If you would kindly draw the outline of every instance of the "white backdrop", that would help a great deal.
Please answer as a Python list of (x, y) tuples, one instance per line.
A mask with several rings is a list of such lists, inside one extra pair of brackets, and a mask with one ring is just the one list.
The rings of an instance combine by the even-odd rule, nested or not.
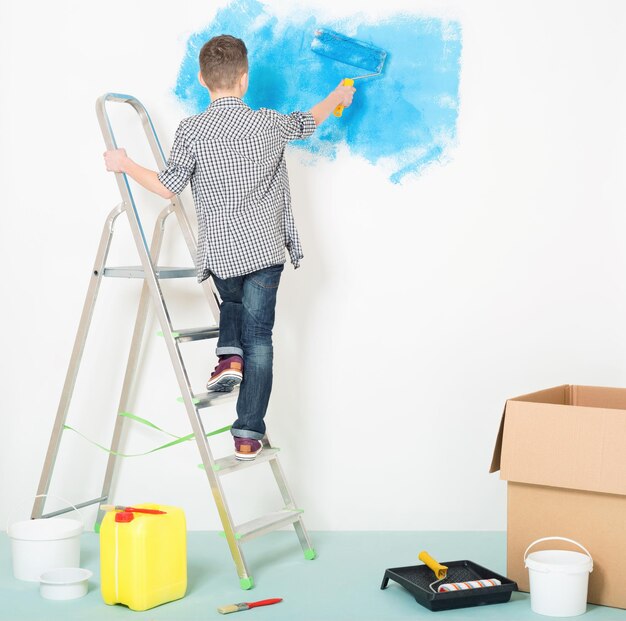
[[(506, 485), (487, 471), (504, 399), (563, 382), (626, 386), (625, 103), (625, 6), (615, 1), (389, 0), (368, 15), (381, 17), (402, 9), (461, 21), (463, 42), (458, 143), (449, 162), (393, 186), (384, 172), (343, 151), (336, 161), (305, 165), (296, 150), (289, 155), (293, 199), (306, 257), (301, 270), (287, 269), (281, 286), (275, 340), (275, 386), (267, 421), (274, 443), (283, 448), (283, 465), (311, 529), (504, 529)], [(0, 525), (11, 516), (26, 516), (35, 493), (104, 219), (119, 199), (113, 178), (102, 166), (103, 144), (94, 111), (95, 98), (106, 91), (129, 92), (146, 104), (167, 150), (183, 111), (171, 93), (188, 36), (213, 18), (214, 2), (109, 1), (96, 12), (92, 3), (70, 1), (20, 3), (15, 0), (0, 5), (0, 177), (4, 194), (1, 235), (3, 353), (0, 372), (1, 453)], [(109, 443), (140, 283), (106, 279), (68, 422), (99, 443)], [(193, 443), (122, 463), (113, 500), (119, 504), (157, 502), (185, 507), (191, 529), (219, 529), (218, 517)], [(190, 432), (164, 347), (152, 326), (132, 412), (181, 435)], [(66, 431), (52, 491), (77, 502), (99, 496), (105, 454)], [(237, 522), (279, 506), (266, 465), (224, 479)], [(199, 288), (190, 281), (165, 285), (177, 327), (206, 324)], [(192, 381), (199, 392), (214, 363), (211, 344), (188, 345)], [(299, 2), (299, 9), (339, 16), (357, 13), (361, 0)], [(137, 453), (167, 441), (165, 437), (131, 424), (123, 447)], [(120, 218), (110, 264), (136, 264), (125, 221)], [(140, 163), (149, 164), (129, 115), (117, 116), (123, 143)], [(139, 194), (147, 232), (164, 201)], [(203, 415), (208, 430), (231, 422), (232, 411), (227, 406)], [(173, 263), (188, 263), (183, 246), (170, 237), (163, 253)], [(282, 15), (295, 3), (267, 1), (271, 10)], [(214, 443), (219, 455), (231, 450), (227, 437)]]

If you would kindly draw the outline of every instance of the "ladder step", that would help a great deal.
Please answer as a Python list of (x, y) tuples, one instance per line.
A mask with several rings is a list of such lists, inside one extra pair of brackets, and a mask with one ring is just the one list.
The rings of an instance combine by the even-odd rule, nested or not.
[(253, 460), (238, 460), (233, 454), (216, 460), (212, 469), (220, 475), (228, 474), (260, 463), (264, 463), (275, 458), (280, 449), (276, 447), (264, 448), (262, 452)]
[(304, 511), (299, 509), (284, 509), (260, 517), (240, 525), (235, 528), (236, 538), (242, 542), (279, 529), (280, 528), (296, 522)]
[(189, 342), (215, 338), (219, 336), (219, 326), (211, 326), (209, 327), (196, 328), (177, 330), (172, 332), (172, 336), (178, 340), (178, 342)]
[[(161, 267), (157, 266), (154, 271), (158, 279), (165, 279), (195, 277), (197, 274), (195, 267)], [(103, 276), (108, 277), (131, 278), (144, 278), (144, 270), (142, 266), (125, 266), (123, 267), (108, 267), (104, 269)]]
[(238, 398), (239, 390), (237, 386), (232, 392), (212, 392), (202, 393), (194, 395), (193, 401), (198, 409), (210, 407)]

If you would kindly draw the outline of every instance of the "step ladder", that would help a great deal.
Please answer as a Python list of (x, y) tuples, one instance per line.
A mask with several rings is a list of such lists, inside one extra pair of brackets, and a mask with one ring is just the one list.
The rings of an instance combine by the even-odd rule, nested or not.
[[(199, 411), (238, 396), (238, 389), (230, 393), (210, 393), (194, 394), (180, 350), (180, 343), (217, 338), (219, 334), (219, 304), (216, 292), (209, 278), (202, 283), (207, 301), (215, 322), (211, 327), (174, 330), (159, 283), (160, 279), (196, 277), (196, 267), (159, 267), (158, 263), (166, 219), (174, 212), (193, 262), (196, 257), (196, 239), (179, 197), (175, 195), (158, 216), (150, 246), (147, 242), (126, 175), (117, 172), (115, 176), (123, 201), (111, 211), (106, 220), (92, 271), (89, 285), (31, 516), (33, 519), (51, 517), (73, 510), (69, 508), (44, 514), (44, 507), (61, 441), (74, 388), (102, 277), (141, 278), (143, 282), (127, 365), (117, 412), (127, 412), (130, 408), (130, 396), (137, 372), (140, 352), (150, 304), (157, 316), (205, 471), (240, 581), (241, 589), (251, 589), (254, 584), (243, 557), (242, 544), (251, 539), (289, 525), (294, 526), (306, 559), (313, 560), (316, 555), (303, 522), (302, 511), (297, 508), (278, 459), (278, 449), (272, 446), (267, 436), (263, 439), (264, 449), (254, 461), (238, 461), (234, 455), (214, 460)], [(223, 475), (268, 462), (283, 499), (284, 507), (277, 511), (236, 526), (231, 516), (221, 482)], [(166, 168), (165, 158), (151, 120), (144, 106), (133, 96), (108, 92), (96, 101), (96, 112), (107, 149), (117, 148), (106, 106), (109, 102), (128, 104), (138, 113), (158, 169)], [(106, 263), (116, 220), (124, 212), (127, 216), (141, 263), (138, 267), (109, 267)], [(74, 505), (79, 508), (111, 502), (111, 490), (125, 417), (117, 415), (101, 495), (96, 498)], [(97, 533), (105, 512), (100, 506), (94, 527)]]

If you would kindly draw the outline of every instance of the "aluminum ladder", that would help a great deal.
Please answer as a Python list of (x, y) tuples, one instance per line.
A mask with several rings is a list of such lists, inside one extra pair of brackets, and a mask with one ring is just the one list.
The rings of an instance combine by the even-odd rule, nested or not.
[[(196, 239), (179, 197), (173, 196), (157, 218), (150, 248), (147, 243), (126, 174), (114, 173), (123, 200), (109, 213), (104, 226), (66, 376), (32, 512), (31, 519), (51, 517), (73, 510), (69, 508), (44, 514), (44, 507), (61, 441), (102, 277), (142, 278), (143, 284), (117, 413), (130, 411), (130, 397), (137, 372), (150, 301), (158, 319), (202, 461), (240, 581), (241, 588), (249, 589), (255, 586), (243, 556), (242, 543), (293, 523), (306, 559), (313, 560), (316, 555), (303, 522), (302, 511), (297, 508), (278, 459), (278, 449), (272, 446), (267, 436), (263, 439), (264, 449), (254, 461), (238, 461), (233, 455), (218, 459), (213, 458), (199, 411), (237, 396), (238, 392), (193, 394), (179, 345), (185, 342), (217, 338), (219, 334), (219, 302), (210, 278), (201, 284), (216, 325), (192, 329), (174, 329), (159, 283), (160, 279), (195, 277), (196, 267), (159, 267), (158, 263), (166, 219), (174, 212), (193, 262), (196, 256)], [(268, 461), (284, 502), (282, 509), (236, 526), (231, 516), (221, 482), (221, 476)], [(144, 106), (133, 96), (108, 92), (96, 101), (96, 112), (107, 150), (117, 148), (106, 106), (108, 102), (128, 104), (138, 113), (158, 169), (164, 169), (166, 161), (152, 122)], [(106, 263), (116, 220), (122, 213), (126, 213), (141, 262), (139, 267), (108, 267)], [(77, 508), (110, 502), (111, 490), (125, 417), (117, 415), (101, 495), (97, 498), (76, 504)], [(94, 527), (97, 533), (105, 512), (100, 506)]]

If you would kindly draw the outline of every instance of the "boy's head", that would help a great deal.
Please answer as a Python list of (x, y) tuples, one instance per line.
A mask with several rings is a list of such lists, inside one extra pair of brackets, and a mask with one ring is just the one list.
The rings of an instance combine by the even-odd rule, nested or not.
[(246, 46), (242, 40), (230, 35), (220, 35), (214, 37), (204, 44), (199, 54), (200, 80), (211, 92), (230, 91), (241, 89), (245, 92), (247, 85), (248, 62)]

